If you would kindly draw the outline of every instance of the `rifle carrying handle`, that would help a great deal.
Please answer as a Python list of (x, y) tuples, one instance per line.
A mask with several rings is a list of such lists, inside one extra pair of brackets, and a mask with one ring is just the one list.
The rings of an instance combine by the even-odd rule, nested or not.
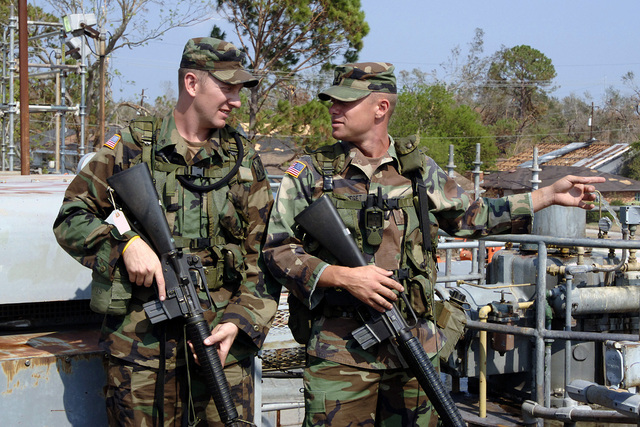
[[(209, 392), (213, 398), (222, 422), (227, 426), (235, 424), (239, 417), (232, 399), (230, 389), (223, 370), (217, 350), (214, 346), (207, 346), (202, 342), (209, 336), (211, 332), (207, 323), (201, 315), (192, 317), (187, 323), (187, 335), (194, 347), (195, 351), (200, 363)], [(208, 363), (203, 362), (207, 359)]]

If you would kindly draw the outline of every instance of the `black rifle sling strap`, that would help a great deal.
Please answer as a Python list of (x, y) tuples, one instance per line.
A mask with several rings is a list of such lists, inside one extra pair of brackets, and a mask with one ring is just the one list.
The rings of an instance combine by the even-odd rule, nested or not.
[(166, 333), (165, 324), (162, 323), (154, 326), (159, 328), (159, 334), (161, 338), (159, 340), (159, 349), (160, 353), (159, 364), (155, 386), (154, 405), (154, 409), (157, 413), (155, 418), (159, 427), (164, 427), (164, 398), (165, 380), (166, 358)]
[(237, 133), (233, 133), (233, 136), (236, 142), (237, 148), (237, 159), (235, 164), (226, 176), (210, 185), (204, 186), (195, 185), (194, 183), (190, 181), (184, 176), (176, 176), (183, 186), (194, 192), (210, 192), (219, 189), (230, 181), (233, 176), (235, 176), (242, 162), (244, 155), (244, 147)]
[(423, 164), (423, 155), (419, 148), (419, 139), (417, 135), (413, 135), (405, 138), (398, 138), (395, 142), (396, 150), (402, 170), (402, 176), (411, 177), (414, 196), (418, 198), (417, 210), (420, 228), (423, 240), (423, 250), (429, 252), (433, 250), (432, 245), (430, 227), (431, 224), (429, 216), (429, 201), (426, 186), (422, 178)]
[(415, 172), (413, 180), (414, 194), (417, 194), (418, 200), (418, 210), (419, 220), (423, 241), (423, 250), (428, 252), (432, 251), (432, 243), (431, 238), (428, 199), (426, 187), (418, 172)]

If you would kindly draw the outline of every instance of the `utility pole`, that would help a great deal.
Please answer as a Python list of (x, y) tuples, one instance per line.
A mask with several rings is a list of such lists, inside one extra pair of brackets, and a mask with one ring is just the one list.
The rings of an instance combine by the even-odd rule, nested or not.
[(104, 32), (100, 32), (98, 39), (99, 60), (100, 82), (100, 103), (99, 136), (98, 144), (102, 145), (105, 141), (105, 58), (106, 44), (105, 46), (106, 35)]
[(594, 104), (592, 101), (591, 110), (591, 114), (589, 118), (588, 124), (590, 129), (590, 137), (589, 141), (592, 141), (593, 139), (593, 125), (592, 120), (593, 122), (594, 108)]
[(27, 0), (19, 0), (19, 59), (20, 100), (20, 122), (21, 160), (21, 175), (30, 175), (30, 144), (29, 133), (30, 129), (29, 124), (29, 94), (28, 71), (28, 44), (27, 17)]

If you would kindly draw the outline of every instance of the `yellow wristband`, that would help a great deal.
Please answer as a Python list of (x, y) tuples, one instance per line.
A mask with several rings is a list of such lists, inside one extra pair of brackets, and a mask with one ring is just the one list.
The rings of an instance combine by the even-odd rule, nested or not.
[(122, 254), (124, 254), (124, 253), (131, 243), (140, 237), (139, 235), (135, 235), (130, 239), (129, 240), (122, 251)]

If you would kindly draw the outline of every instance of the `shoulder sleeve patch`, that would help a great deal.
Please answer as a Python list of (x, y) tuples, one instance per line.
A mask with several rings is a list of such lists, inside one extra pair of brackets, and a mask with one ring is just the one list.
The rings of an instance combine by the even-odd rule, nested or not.
[(117, 145), (119, 142), (121, 138), (121, 135), (119, 134), (114, 134), (109, 140), (105, 142), (104, 146), (109, 148), (113, 150)]
[(306, 164), (303, 163), (299, 161), (295, 161), (286, 171), (285, 173), (297, 178), (300, 174), (306, 167)]
[(266, 172), (263, 165), (260, 157), (258, 156), (257, 156), (253, 159), (252, 166), (256, 174), (256, 177), (257, 181), (261, 181), (265, 179), (266, 177)]

